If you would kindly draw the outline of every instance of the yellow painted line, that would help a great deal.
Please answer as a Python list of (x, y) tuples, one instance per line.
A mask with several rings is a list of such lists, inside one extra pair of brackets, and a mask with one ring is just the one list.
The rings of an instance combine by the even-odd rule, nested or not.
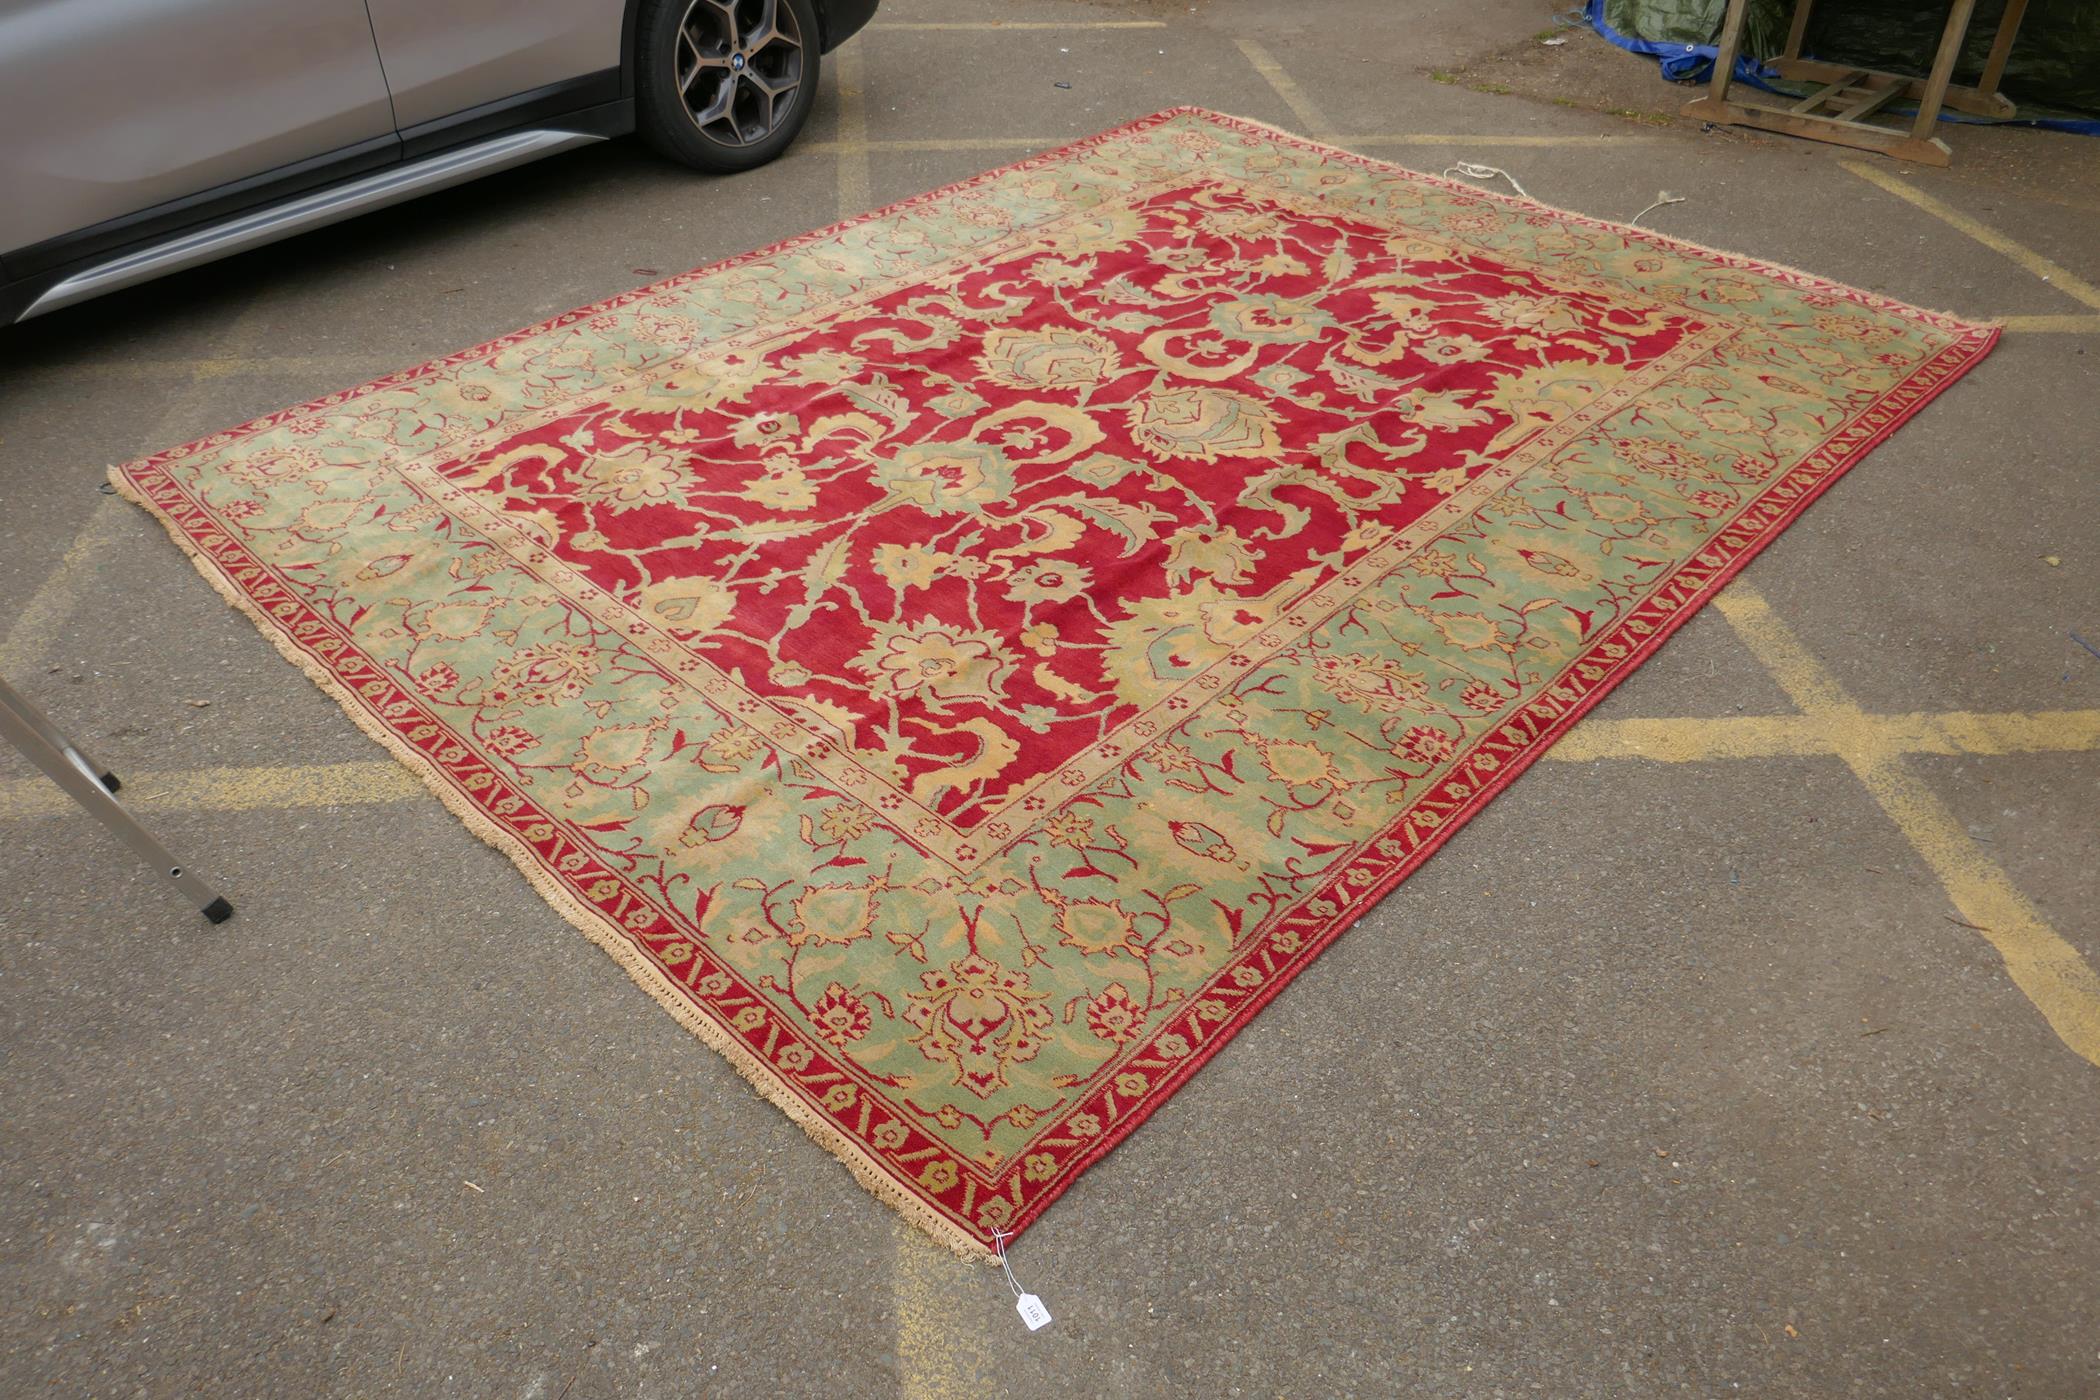
[(1082, 138), (1085, 132), (1065, 136), (926, 139), (871, 139), (854, 142), (836, 141), (818, 141), (805, 143), (796, 149), (812, 152), (867, 155), (876, 152), (1048, 150)]
[(2017, 315), (2002, 318), (2003, 328), (2009, 332), (2036, 333), (2100, 333), (2100, 315)]
[[(315, 765), (220, 767), (164, 772), (118, 770), (123, 784), (119, 799), (133, 811), (244, 811), (394, 802), (422, 794), (427, 790), (412, 774), (391, 759)], [(56, 785), (39, 778), (0, 780), (0, 819), (46, 818), (79, 812)]]
[(203, 380), (271, 373), (295, 373), (318, 368), (339, 368), (346, 365), (370, 366), (373, 362), (371, 357), (340, 355), (325, 357), (287, 357), (219, 356), (190, 361), (194, 378)]
[(859, 46), (847, 45), (838, 50), (835, 60), (840, 106), (838, 120), (839, 139), (833, 144), (838, 160), (838, 213), (842, 219), (868, 210), (872, 201), (870, 190), (864, 67)]
[[(896, 1321), (900, 1395), (903, 1400), (974, 1400), (1000, 1392), (999, 1377), (977, 1331), (956, 1325), (957, 1298), (982, 1299), (987, 1276), (999, 1297), (1006, 1294), (1003, 1280), (978, 1268), (961, 1265), (953, 1253), (925, 1238), (917, 1229), (899, 1221), (892, 1267), (892, 1306)], [(1010, 1312), (1004, 1320), (1023, 1326)]]
[(277, 374), (327, 373), (343, 377), (346, 383), (367, 380), (417, 362), (407, 349), (395, 357), (350, 354), (270, 357), (244, 356), (218, 356), (198, 359), (150, 358), (46, 364), (38, 367), (39, 371), (59, 378), (131, 379), (141, 375), (177, 375), (198, 380)]
[[(2017, 713), (1956, 712), (1850, 716), (1836, 722), (1829, 714), (1586, 720), (1547, 752), (1550, 760), (1582, 762), (1621, 759), (1675, 762), (1837, 755), (1849, 752), (1996, 755), (2019, 753), (2100, 751), (2100, 709)], [(248, 810), (398, 801), (423, 790), (406, 771), (392, 761), (350, 761), (331, 764), (208, 768), (127, 774), (124, 800), (142, 810)], [(46, 817), (71, 812), (71, 804), (55, 786), (32, 778), (0, 781), (0, 818)]]
[(1859, 714), (1838, 724), (1828, 715), (1797, 715), (1585, 720), (1547, 752), (1557, 762), (1634, 758), (1667, 763), (1840, 754), (1847, 748), (1884, 753), (1997, 755), (2028, 752), (2100, 751), (2100, 709), (2023, 713)]
[(1804, 715), (1701, 718), (1647, 718), (1611, 721), (1585, 720), (1547, 750), (1547, 759), (1578, 762), (1631, 758), (1668, 762), (1691, 762), (1725, 759), (1827, 754), (1835, 751), (1818, 723)]
[(2022, 752), (2086, 750), (2100, 748), (2100, 709), (2019, 713), (1983, 714), (1960, 712), (1902, 717), (1920, 727), (1920, 738), (1933, 733), (1944, 740), (1945, 748), (1924, 741), (1906, 747), (1905, 752), (1999, 754)]
[(1320, 109), (1260, 43), (1249, 39), (1239, 39), (1236, 46), (1295, 116), (1304, 132), (1320, 140), (1333, 142), (1338, 140)]
[(2007, 257), (2062, 292), (2095, 309), (2100, 309), (2100, 289), (2057, 263), (2029, 249), (1990, 226), (1943, 203), (1882, 168), (1847, 159), (1839, 162), (1845, 169), (1929, 213), (1968, 236)]
[[(141, 518), (114, 496), (101, 500), (53, 572), (45, 578), (0, 641), (0, 675), (27, 671), (45, 656), (72, 615), (87, 582), (98, 572), (105, 555), (142, 529)], [(198, 400), (197, 375), (192, 361), (190, 388), (177, 393), (148, 435), (149, 451), (164, 445), (162, 440), (179, 432)], [(237, 351), (253, 343), (252, 332), (266, 313), (259, 298), (251, 298), (218, 335), (219, 349)]]
[(1934, 872), (1961, 918), (1999, 951), (2010, 977), (2069, 1048), (2100, 1066), (2100, 977), (1968, 835), (1956, 817), (1901, 755), (1870, 742), (1873, 717), (1863, 715), (1831, 675), (1754, 590), (1738, 582), (1722, 593), (1715, 603), (1759, 661), (1806, 714), (1829, 725), (1837, 740), (1835, 750)]
[[(1518, 147), (1527, 148), (1594, 147), (1661, 142), (1669, 137), (1646, 133), (1570, 135), (1518, 135), (1380, 134), (1357, 136), (1328, 133), (1326, 141), (1350, 149), (1380, 146), (1479, 148)], [(1045, 151), (1068, 144), (1086, 134), (1077, 132), (1062, 135), (956, 138), (876, 138), (850, 143), (838, 140), (805, 142), (796, 148), (807, 153), (856, 154), (919, 152), (960, 152)]]
[(74, 541), (21, 610), (0, 641), (0, 676), (24, 674), (47, 655), (73, 612), (84, 584), (94, 576), (108, 552), (135, 535), (140, 523), (128, 506), (115, 497), (100, 498)]
[(896, 31), (990, 31), (1017, 30), (1038, 31), (1159, 29), (1168, 27), (1165, 21), (993, 21), (907, 22), (873, 22), (866, 27), (871, 30)]
[(1456, 134), (1400, 133), (1330, 136), (1330, 142), (1349, 148), (1384, 145), (1455, 147), (1579, 148), (1662, 142), (1675, 138), (1663, 132), (1625, 132), (1619, 133), (1564, 134)]

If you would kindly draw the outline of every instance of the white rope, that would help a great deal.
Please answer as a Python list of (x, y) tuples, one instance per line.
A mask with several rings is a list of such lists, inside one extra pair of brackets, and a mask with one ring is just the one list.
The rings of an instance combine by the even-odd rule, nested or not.
[[(1503, 169), (1465, 161), (1460, 161), (1442, 171), (1444, 177), (1461, 176), (1468, 179), (1486, 181), (1500, 178), (1508, 181), (1511, 187), (1519, 196), (1529, 199), (1529, 194), (1511, 173)], [(1686, 198), (1665, 190), (1658, 192), (1655, 200), (1628, 221), (1629, 226), (1639, 226), (1641, 220), (1658, 208), (1668, 205), (1686, 202)]]
[(1461, 161), (1443, 171), (1445, 178), (1457, 175), (1476, 180), (1490, 180), (1499, 177), (1507, 180), (1518, 195), (1528, 199), (1528, 193), (1508, 171), (1499, 168)]
[(1629, 226), (1638, 226), (1641, 219), (1654, 210), (1666, 205), (1686, 202), (1685, 197), (1677, 196), (1666, 190), (1658, 192), (1656, 200), (1629, 220)]
[[(1531, 197), (1514, 175), (1504, 169), (1465, 161), (1460, 161), (1442, 171), (1444, 177), (1461, 176), (1471, 180), (1490, 181), (1497, 178), (1505, 179), (1518, 195), (1527, 199)], [(1639, 226), (1641, 220), (1658, 208), (1668, 205), (1686, 202), (1686, 198), (1664, 190), (1658, 192), (1656, 199), (1627, 222), (1631, 226)]]

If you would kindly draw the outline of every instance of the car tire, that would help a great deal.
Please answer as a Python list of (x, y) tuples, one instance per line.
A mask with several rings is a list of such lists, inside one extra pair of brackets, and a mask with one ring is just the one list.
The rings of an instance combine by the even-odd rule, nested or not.
[(728, 173), (751, 169), (775, 158), (792, 142), (814, 104), (820, 68), (820, 31), (812, 0), (644, 0), (638, 13), (635, 76), (638, 130), (647, 142), (664, 156), (702, 171)]

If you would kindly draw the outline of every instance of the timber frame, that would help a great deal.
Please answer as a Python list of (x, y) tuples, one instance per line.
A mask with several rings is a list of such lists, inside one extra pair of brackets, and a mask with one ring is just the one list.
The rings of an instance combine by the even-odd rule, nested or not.
[[(1681, 114), (1717, 123), (1745, 126), (1854, 147), (1921, 164), (1945, 167), (1951, 160), (1950, 147), (1933, 133), (1941, 108), (1992, 118), (2011, 118), (2017, 110), (1997, 89), (2028, 0), (2008, 0), (1979, 79), (1974, 87), (1952, 85), (1952, 74), (1975, 7), (1975, 0), (1954, 0), (1930, 72), (1922, 78), (1832, 63), (1800, 56), (1813, 0), (1795, 0), (1786, 50), (1773, 65), (1780, 77), (1818, 83), (1818, 89), (1795, 101), (1763, 93), (1754, 97), (1731, 94), (1748, 0), (1730, 0), (1719, 36), (1709, 93), (1682, 106)], [(1899, 98), (1914, 100), (1919, 109), (1907, 128), (1880, 124), (1868, 119)]]

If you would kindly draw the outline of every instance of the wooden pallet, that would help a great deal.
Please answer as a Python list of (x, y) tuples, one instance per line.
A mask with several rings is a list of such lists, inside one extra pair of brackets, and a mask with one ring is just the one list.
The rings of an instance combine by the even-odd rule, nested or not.
[[(1721, 30), (1709, 93), (1682, 106), (1682, 114), (1718, 123), (1751, 127), (1868, 150), (1915, 163), (1945, 167), (1951, 160), (1951, 148), (1933, 133), (1942, 107), (1997, 119), (2014, 116), (2015, 106), (1996, 91), (2028, 0), (2008, 0), (1978, 85), (1972, 87), (1952, 85), (1952, 74), (1974, 10), (1975, 0), (1954, 0), (1931, 71), (1919, 77), (1835, 64), (1800, 56), (1813, 0), (1796, 0), (1786, 50), (1774, 65), (1780, 77), (1822, 84), (1798, 101), (1763, 93), (1746, 97), (1731, 92), (1748, 0), (1730, 0)], [(1907, 129), (1869, 120), (1890, 103), (1905, 98), (1915, 101), (1919, 108)]]

